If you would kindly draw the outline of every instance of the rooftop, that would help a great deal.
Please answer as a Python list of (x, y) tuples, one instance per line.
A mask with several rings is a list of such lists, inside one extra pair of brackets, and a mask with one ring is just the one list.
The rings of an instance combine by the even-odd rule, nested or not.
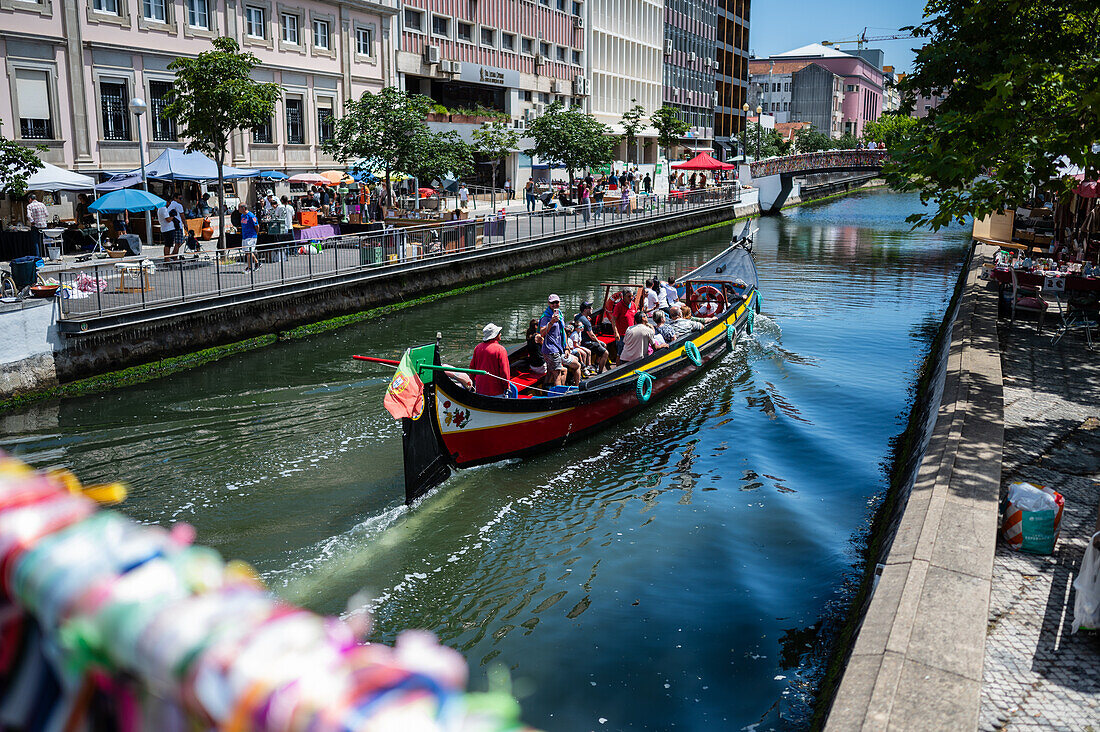
[(849, 58), (853, 58), (853, 55), (833, 48), (827, 47), (819, 43), (813, 43), (780, 54), (776, 54), (772, 58), (793, 57), (822, 57), (827, 58), (832, 57)]

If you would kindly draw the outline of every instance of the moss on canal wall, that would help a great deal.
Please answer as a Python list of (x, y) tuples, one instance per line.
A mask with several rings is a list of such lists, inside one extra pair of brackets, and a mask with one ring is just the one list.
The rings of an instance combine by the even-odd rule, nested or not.
[[(491, 286), (658, 244), (726, 226), (756, 217), (749, 215), (731, 219), (580, 258), (478, 283), (345, 315), (335, 317), (271, 334), (263, 335), (178, 356), (169, 357), (64, 383), (45, 389), (22, 393), (0, 400), (0, 413), (10, 412), (39, 401), (84, 396), (150, 381), (216, 361), (224, 357), (272, 345), (278, 342), (306, 337), (384, 316), (398, 311), (441, 299), (479, 290)], [(798, 202), (784, 208), (789, 208), (848, 195), (862, 186), (821, 198)]]
[(932, 417), (938, 411), (937, 384), (944, 374), (946, 366), (946, 351), (950, 346), (950, 337), (969, 272), (972, 249), (963, 262), (953, 294), (945, 310), (945, 314), (930, 345), (914, 386), (912, 403), (904, 431), (893, 440), (888, 464), (890, 468), (888, 485), (877, 506), (864, 536), (861, 563), (854, 568), (856, 588), (852, 594), (846, 615), (831, 637), (825, 639), (830, 646), (827, 662), (818, 685), (810, 727), (813, 731), (823, 729), (872, 594), (878, 564), (888, 554), (934, 426)]

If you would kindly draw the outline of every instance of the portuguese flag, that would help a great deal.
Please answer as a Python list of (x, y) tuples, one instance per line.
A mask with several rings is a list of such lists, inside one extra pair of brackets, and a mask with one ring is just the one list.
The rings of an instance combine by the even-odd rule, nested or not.
[(412, 358), (411, 350), (406, 350), (389, 385), (383, 401), (383, 405), (395, 419), (407, 418), (418, 419), (424, 408), (424, 385), (418, 375), (416, 366)]

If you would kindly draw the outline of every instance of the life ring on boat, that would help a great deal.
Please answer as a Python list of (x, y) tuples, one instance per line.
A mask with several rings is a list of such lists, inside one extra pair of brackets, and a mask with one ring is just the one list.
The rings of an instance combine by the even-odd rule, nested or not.
[(684, 347), (684, 352), (690, 361), (696, 366), (701, 366), (702, 362), (701, 354), (698, 348), (694, 342), (688, 341)]
[(726, 301), (724, 295), (716, 288), (710, 285), (703, 285), (693, 291), (689, 299), (689, 305), (693, 314), (700, 317), (707, 317), (714, 316), (724, 308)]
[(637, 371), (636, 392), (640, 401), (644, 403), (648, 401), (651, 397), (653, 380), (651, 376), (647, 373), (641, 370)]
[(726, 331), (726, 342), (729, 349), (731, 350), (736, 346), (737, 338), (737, 333), (735, 325), (728, 323)]
[(610, 315), (611, 310), (620, 303), (622, 302), (623, 298), (622, 291), (616, 291), (605, 300), (604, 313)]

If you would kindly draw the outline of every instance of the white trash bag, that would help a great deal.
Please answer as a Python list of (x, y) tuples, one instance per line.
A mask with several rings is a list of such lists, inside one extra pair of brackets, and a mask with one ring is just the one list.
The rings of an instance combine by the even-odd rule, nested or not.
[(1073, 586), (1076, 591), (1072, 629), (1075, 634), (1081, 627), (1087, 630), (1100, 630), (1100, 549), (1096, 545), (1096, 540), (1100, 533), (1099, 531), (1091, 537), (1082, 560), (1078, 574), (1074, 581)]

